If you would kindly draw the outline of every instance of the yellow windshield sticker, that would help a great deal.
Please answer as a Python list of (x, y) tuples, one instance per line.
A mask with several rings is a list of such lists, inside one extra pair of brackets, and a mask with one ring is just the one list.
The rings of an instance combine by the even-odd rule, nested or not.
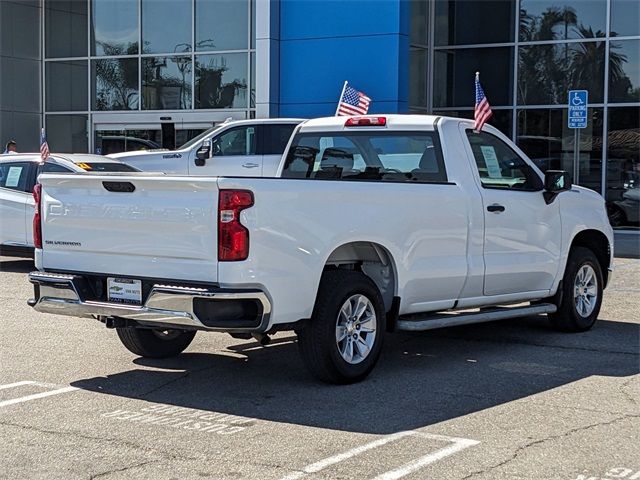
[(89, 164), (85, 163), (76, 163), (77, 166), (87, 171), (92, 170), (92, 168)]

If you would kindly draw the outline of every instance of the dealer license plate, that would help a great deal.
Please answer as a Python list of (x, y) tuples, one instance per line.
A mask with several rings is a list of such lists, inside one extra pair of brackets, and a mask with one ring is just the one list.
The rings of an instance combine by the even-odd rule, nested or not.
[(112, 302), (138, 305), (142, 303), (142, 287), (141, 280), (107, 277), (107, 293), (108, 301)]

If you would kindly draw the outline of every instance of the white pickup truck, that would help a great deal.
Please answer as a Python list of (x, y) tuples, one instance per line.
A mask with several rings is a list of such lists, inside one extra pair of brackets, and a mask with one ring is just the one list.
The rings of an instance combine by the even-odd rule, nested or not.
[(71, 316), (93, 317), (115, 329), (125, 346), (138, 356), (163, 357), (179, 354), (189, 345), (197, 330), (226, 332), (238, 337), (266, 341), (271, 333), (294, 329), (304, 362), (317, 378), (334, 384), (361, 381), (375, 366), (386, 331), (418, 331), (546, 313), (562, 331), (585, 331), (595, 323), (612, 267), (613, 237), (602, 196), (590, 190), (572, 185), (565, 171), (548, 171), (544, 176), (528, 158), (501, 133), (489, 125), (478, 134), (469, 120), (432, 116), (390, 115), (313, 119), (298, 126), (291, 139), (276, 178), (215, 178), (118, 174), (40, 175), (41, 189), (36, 188), (36, 272), (29, 274), (36, 293), (29, 303), (38, 311)]
[(295, 127), (304, 120), (291, 118), (273, 118), (230, 121), (226, 121), (207, 130), (175, 150), (160, 149), (132, 151), (111, 154), (107, 156), (133, 166), (143, 171), (163, 172), (171, 174), (201, 176), (231, 176), (274, 177), (280, 164), (282, 154)]

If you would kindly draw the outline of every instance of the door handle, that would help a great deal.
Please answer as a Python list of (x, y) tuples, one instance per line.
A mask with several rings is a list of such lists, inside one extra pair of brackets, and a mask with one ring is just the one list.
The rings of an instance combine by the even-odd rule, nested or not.
[(505, 211), (505, 207), (501, 205), (497, 204), (493, 204), (486, 207), (489, 212), (498, 213)]
[(241, 165), (244, 167), (247, 168), (255, 168), (259, 167), (259, 164), (255, 163), (246, 163)]

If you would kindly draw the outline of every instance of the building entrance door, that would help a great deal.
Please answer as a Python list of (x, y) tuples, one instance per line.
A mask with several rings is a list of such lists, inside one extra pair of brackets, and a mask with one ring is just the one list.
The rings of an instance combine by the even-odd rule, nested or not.
[(176, 112), (168, 111), (163, 113), (153, 112), (96, 112), (91, 115), (90, 151), (105, 155), (127, 151), (146, 150), (162, 148), (171, 150), (178, 149), (187, 142), (204, 131), (228, 119), (238, 120), (246, 118), (246, 112), (230, 112), (226, 111), (208, 112)]
[(213, 125), (213, 123), (192, 123), (186, 124), (182, 123), (178, 125), (167, 122), (160, 124), (95, 124), (93, 129), (94, 133), (94, 153), (105, 155), (129, 151), (148, 150), (164, 148), (172, 150), (178, 148)]

